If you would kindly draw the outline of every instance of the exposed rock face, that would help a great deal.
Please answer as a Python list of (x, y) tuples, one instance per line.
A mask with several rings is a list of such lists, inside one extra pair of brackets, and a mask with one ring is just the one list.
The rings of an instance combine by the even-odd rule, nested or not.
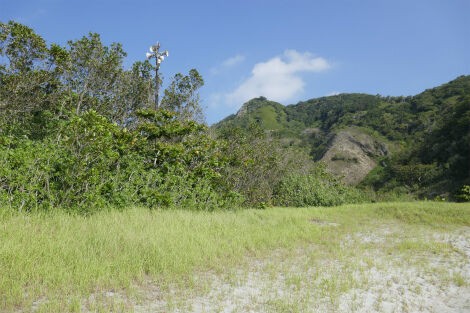
[[(259, 97), (250, 100), (242, 105), (242, 106), (238, 111), (236, 114), (237, 117), (241, 117), (248, 113), (257, 109), (258, 108), (274, 103), (275, 102), (269, 101), (264, 97)], [(275, 103), (278, 105), (282, 107), (282, 106), (283, 105)]]
[(247, 113), (248, 111), (248, 103), (244, 103), (246, 104), (243, 104), (241, 108), (237, 111), (236, 115), (237, 117), (241, 117)]
[(366, 134), (355, 128), (348, 128), (337, 133), (331, 142), (329, 148), (320, 161), (326, 162), (327, 170), (333, 174), (342, 178), (343, 182), (352, 185), (360, 183), (364, 178), (376, 165), (375, 157), (384, 156), (388, 154), (388, 150), (387, 146), (371, 136)]

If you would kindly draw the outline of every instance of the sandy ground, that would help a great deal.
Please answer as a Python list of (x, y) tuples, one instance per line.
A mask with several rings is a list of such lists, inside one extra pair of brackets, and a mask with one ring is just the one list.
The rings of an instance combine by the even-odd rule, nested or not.
[[(151, 283), (142, 290), (139, 303), (127, 303), (132, 311), (140, 313), (157, 312), (327, 312), (470, 312), (470, 228), (466, 227), (457, 231), (426, 234), (409, 235), (398, 226), (387, 226), (346, 237), (338, 247), (333, 247), (329, 253), (318, 254), (326, 248), (313, 245), (290, 251), (275, 251), (268, 257), (261, 259), (247, 259), (246, 264), (225, 273), (200, 273), (195, 277), (198, 287), (192, 292), (173, 291), (163, 294)], [(426, 249), (418, 248), (424, 243)], [(327, 224), (322, 227), (337, 227)]]

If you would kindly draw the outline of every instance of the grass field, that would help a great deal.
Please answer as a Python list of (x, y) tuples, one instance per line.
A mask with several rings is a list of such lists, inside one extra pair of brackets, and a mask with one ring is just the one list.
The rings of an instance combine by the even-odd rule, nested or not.
[[(171, 311), (218, 312), (296, 312), (355, 311), (354, 306), (387, 312), (394, 302), (387, 290), (395, 290), (402, 306), (414, 304), (401, 297), (408, 292), (433, 296), (433, 288), (454, 288), (457, 294), (469, 291), (470, 260), (464, 247), (470, 247), (470, 204), (425, 202), (350, 205), (328, 208), (274, 208), (263, 210), (245, 210), (208, 213), (184, 211), (152, 211), (140, 208), (99, 213), (91, 216), (73, 216), (61, 212), (23, 215), (0, 211), (0, 312), (167, 312)], [(429, 280), (428, 285), (407, 285), (402, 294), (396, 284), (416, 276)], [(385, 289), (370, 296), (361, 291), (370, 290), (381, 280), (385, 281)], [(463, 298), (461, 306), (465, 309), (467, 304)], [(238, 301), (237, 291), (242, 295)], [(404, 262), (410, 266), (400, 266)]]

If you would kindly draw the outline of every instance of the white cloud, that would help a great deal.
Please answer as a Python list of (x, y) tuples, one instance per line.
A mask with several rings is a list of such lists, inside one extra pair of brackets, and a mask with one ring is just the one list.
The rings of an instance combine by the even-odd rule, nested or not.
[(222, 71), (240, 64), (245, 60), (245, 56), (241, 55), (242, 54), (238, 54), (225, 60), (219, 65), (210, 69), (210, 71), (212, 75), (216, 75), (220, 73)]
[(229, 58), (223, 62), (222, 61), (222, 66), (225, 67), (231, 67), (237, 65), (241, 63), (245, 60), (245, 57), (242, 55), (239, 54), (234, 56), (230, 58)]
[(258, 63), (252, 68), (251, 76), (244, 81), (233, 91), (225, 95), (226, 104), (232, 107), (239, 106), (248, 100), (255, 97), (264, 96), (271, 100), (283, 102), (288, 100), (302, 92), (305, 85), (305, 83), (299, 74), (303, 72), (320, 72), (329, 69), (331, 66), (325, 58), (317, 57), (308, 52), (302, 53), (292, 50), (286, 50), (282, 56), (277, 56), (265, 62)]

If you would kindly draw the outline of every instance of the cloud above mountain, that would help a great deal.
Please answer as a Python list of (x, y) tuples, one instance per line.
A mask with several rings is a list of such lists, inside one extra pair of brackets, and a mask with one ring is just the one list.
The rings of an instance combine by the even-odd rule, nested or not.
[(234, 90), (224, 95), (226, 105), (233, 107), (238, 106), (250, 99), (255, 97), (262, 96), (274, 101), (283, 102), (288, 100), (294, 97), (303, 91), (305, 83), (301, 76), (302, 73), (312, 73), (321, 72), (329, 69), (332, 65), (325, 59), (314, 55), (308, 52), (299, 52), (295, 50), (286, 50), (282, 55), (274, 57), (266, 61), (255, 64), (249, 77), (245, 80)]

